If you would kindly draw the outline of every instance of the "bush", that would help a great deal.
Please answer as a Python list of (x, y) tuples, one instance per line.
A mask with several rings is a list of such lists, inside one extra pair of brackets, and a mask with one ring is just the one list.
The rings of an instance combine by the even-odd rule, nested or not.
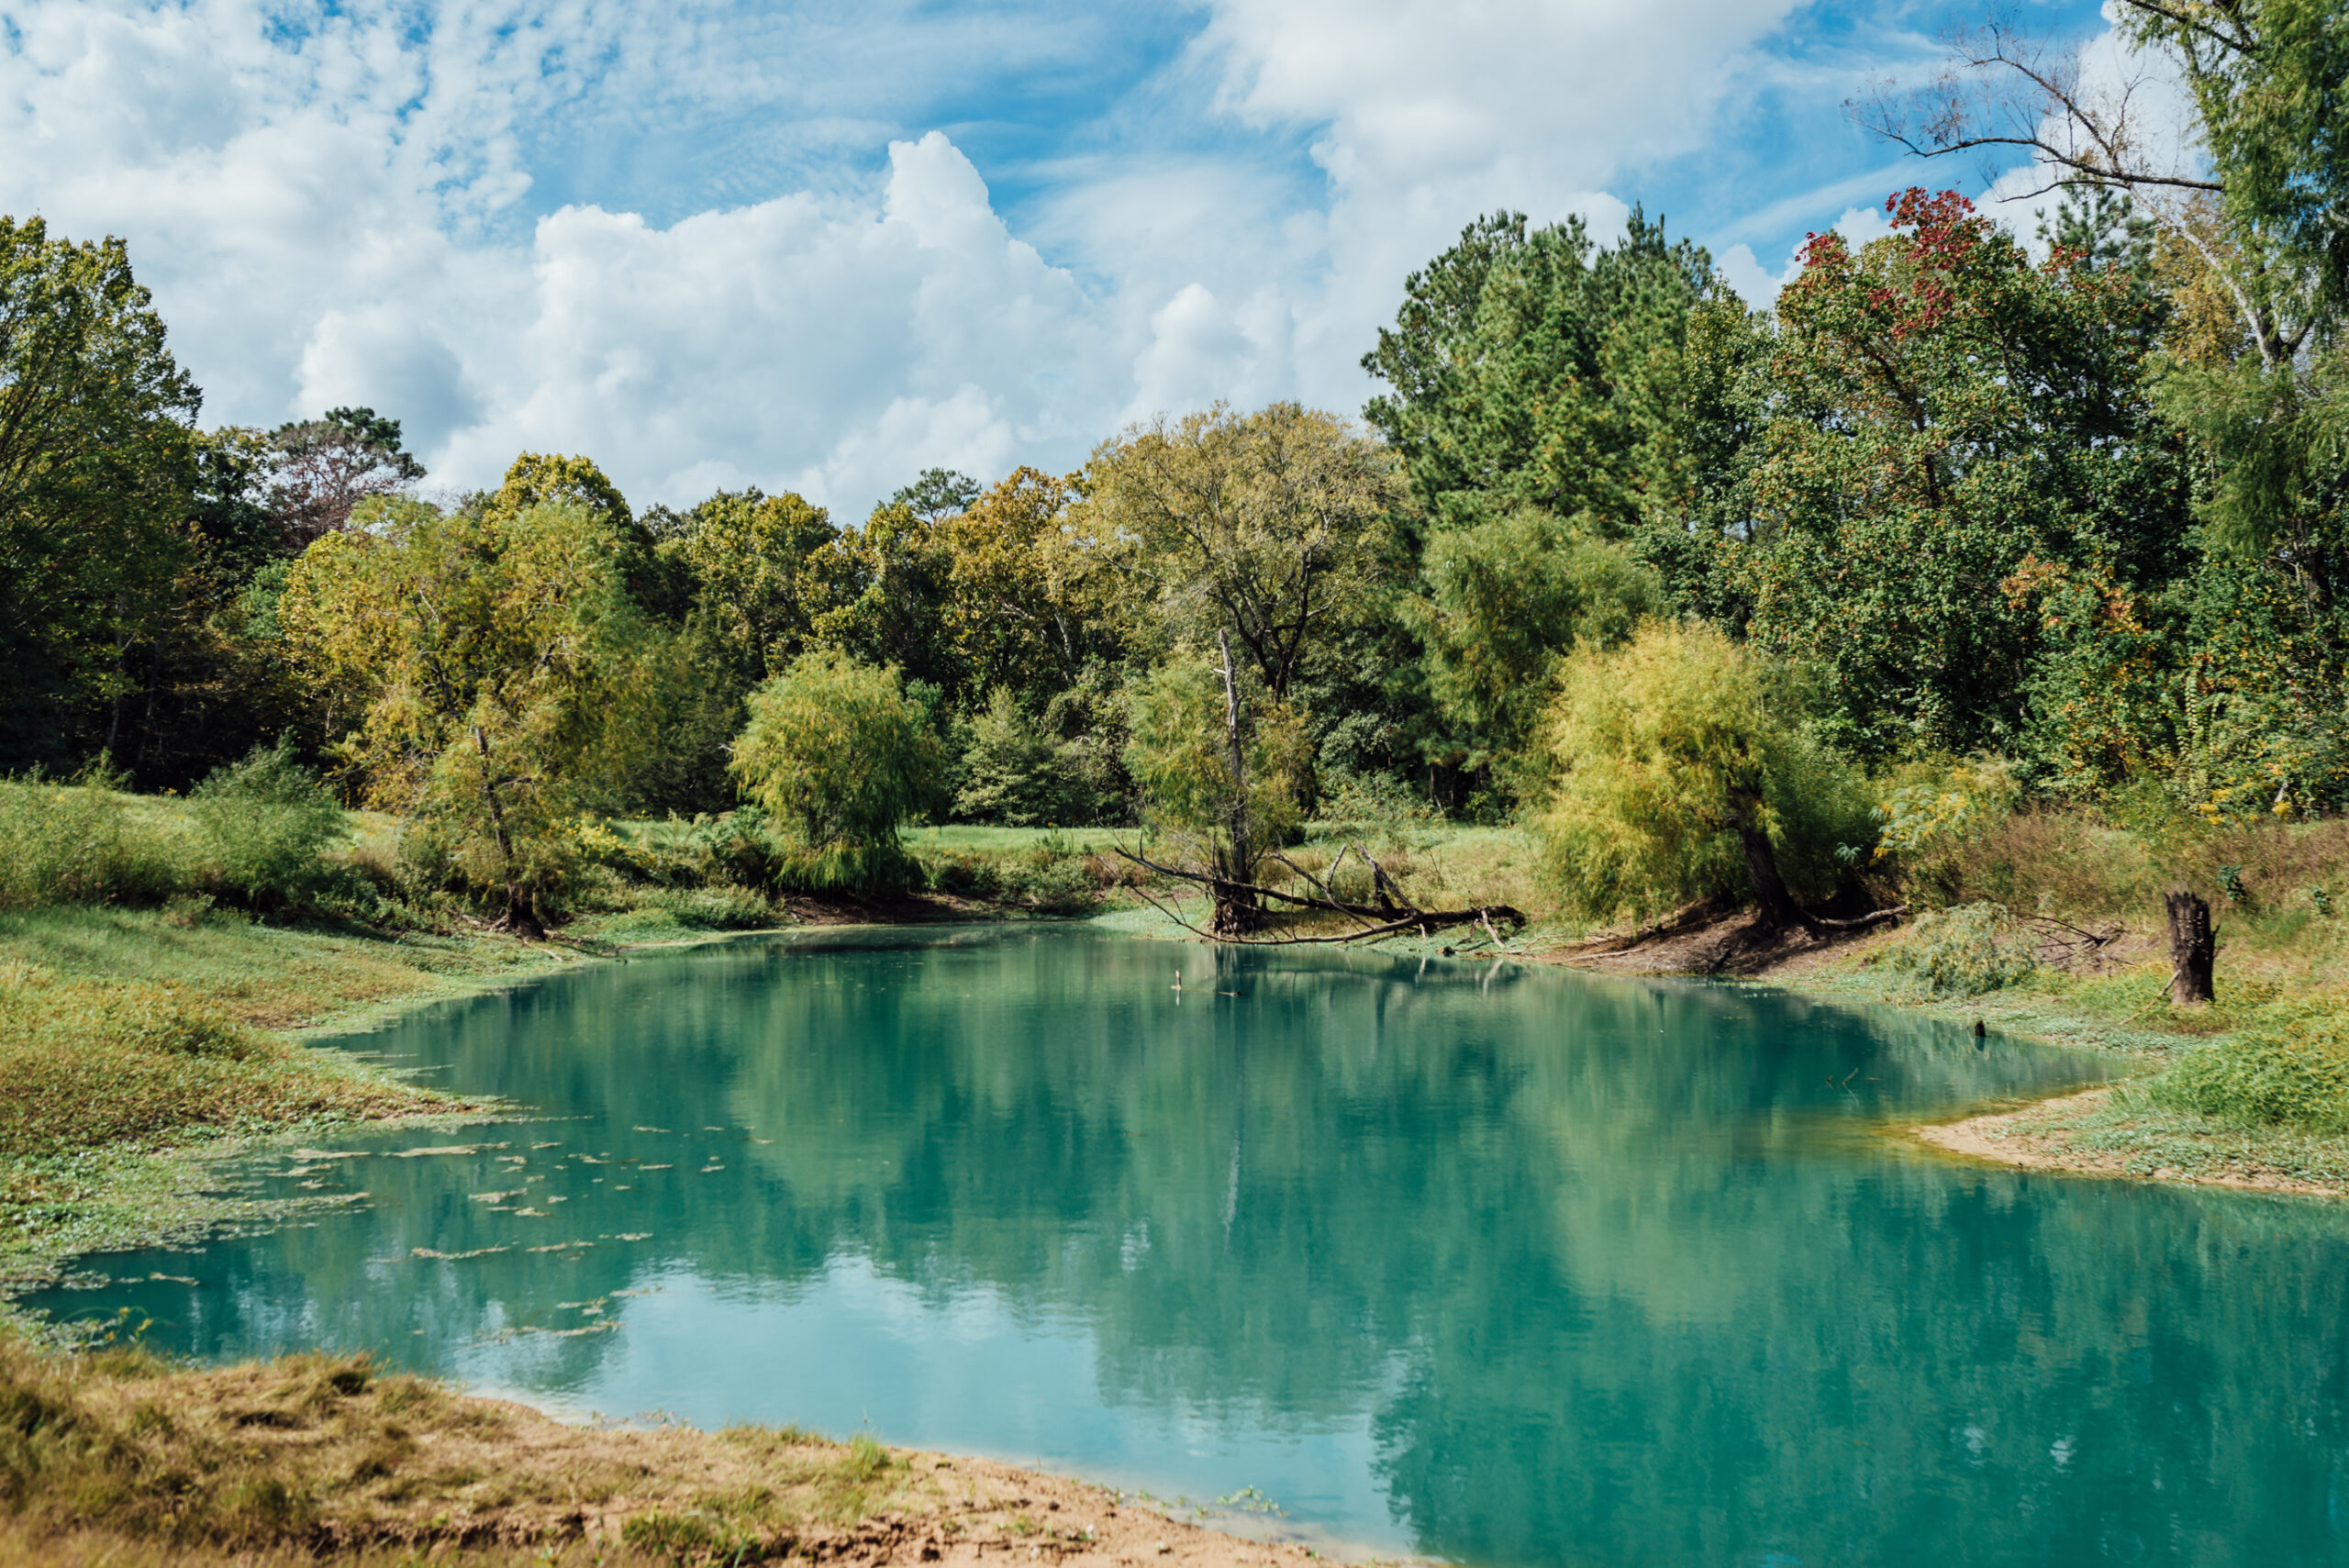
[(871, 667), (831, 651), (803, 653), (786, 671), (761, 685), (749, 699), (750, 722), (736, 744), (732, 767), (743, 787), (803, 851), (820, 851), (843, 844), (872, 846), (891, 842), (897, 828), (931, 806), (945, 762), (928, 705), (906, 691), (895, 668)]
[(1008, 690), (996, 689), (985, 710), (957, 726), (959, 786), (952, 806), (957, 819), (1024, 828), (1062, 826), (1094, 821), (1101, 806), (1079, 744), (1057, 740), (1024, 712)]
[(1912, 762), (1895, 769), (1880, 784), (1881, 797), (1873, 813), (1882, 827), (1872, 856), (1876, 864), (1893, 873), (1904, 889), (1929, 895), (1933, 902), (1953, 903), (1965, 900), (1965, 880), (1984, 840), (2001, 828), (2009, 817), (2019, 791), (2009, 768), (1997, 759)]
[(959, 854), (930, 860), (927, 867), (931, 886), (939, 891), (958, 896), (1014, 906), (1048, 915), (1075, 915), (1090, 911), (1098, 901), (1106, 869), (1097, 858), (1070, 851), (1065, 843), (1048, 837), (1043, 846), (1015, 855), (996, 857)]
[(326, 870), (321, 852), (345, 831), (345, 813), (322, 787), (316, 774), (295, 759), (286, 742), (273, 749), (257, 749), (242, 762), (218, 768), (193, 789), (188, 802), (200, 831), (208, 880), (216, 892), (258, 910), (306, 901), (319, 888)]
[(1923, 996), (1937, 998), (1975, 996), (2027, 980), (2039, 967), (2035, 946), (2006, 908), (1997, 904), (1978, 903), (1925, 914), (1883, 951), (1881, 962), (1913, 978)]
[(2332, 1010), (2254, 1027), (2227, 1040), (2196, 1049), (2147, 1087), (2155, 1103), (2211, 1116), (2265, 1123), (2288, 1123), (2321, 1130), (2349, 1131), (2349, 1013)]

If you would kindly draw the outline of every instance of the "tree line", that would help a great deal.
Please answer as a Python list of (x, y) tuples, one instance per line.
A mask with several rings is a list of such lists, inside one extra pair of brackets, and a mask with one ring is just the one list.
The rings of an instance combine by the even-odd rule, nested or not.
[[(1792, 920), (1993, 799), (2080, 806), (2129, 821), (2309, 817), (2349, 805), (2348, 427), (2339, 328), (2349, 281), (2339, 113), (2349, 21), (2317, 1), (2127, 3), (2121, 24), (2182, 72), (2201, 117), (2190, 176), (2132, 164), (2124, 131), (2077, 94), (2027, 116), (2055, 186), (2030, 242), (1946, 190), (1895, 193), (1886, 239), (1813, 235), (1772, 310), (1749, 309), (1699, 249), (1635, 210), (1620, 239), (1495, 213), (1405, 282), (1401, 308), (1362, 361), (1381, 389), (1356, 420), (1289, 404), (1164, 417), (1109, 436), (1073, 474), (921, 473), (859, 522), (756, 488), (639, 511), (586, 456), (522, 453), (496, 490), (429, 498), (396, 419), (355, 407), (274, 429), (212, 428), (120, 242), (72, 243), (32, 221), (0, 220), (0, 771), (67, 775), (102, 756), (146, 789), (177, 789), (281, 740), (353, 800), (409, 817), (419, 855), (512, 913), (538, 908), (595, 817), (754, 814), (796, 879), (875, 886), (902, 873), (896, 828), (924, 817), (1032, 827), (1148, 821), (1191, 843), (1194, 863), (1236, 885), (1312, 813), (1337, 800), (1538, 827), (1565, 906), (1601, 917), (1731, 892)], [(1878, 128), (1932, 154), (1994, 143), (2012, 82), (2062, 84), (2013, 36), (1961, 39), (1956, 95), (1909, 128), (1909, 105), (1876, 105)]]

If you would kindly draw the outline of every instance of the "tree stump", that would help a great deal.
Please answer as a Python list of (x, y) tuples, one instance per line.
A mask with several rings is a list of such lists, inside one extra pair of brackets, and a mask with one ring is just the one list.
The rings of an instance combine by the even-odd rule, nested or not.
[(2208, 902), (2194, 893), (2179, 890), (2165, 894), (2168, 929), (2174, 973), (2169, 987), (2170, 1001), (2176, 1006), (2203, 1006), (2214, 1002), (2215, 937)]

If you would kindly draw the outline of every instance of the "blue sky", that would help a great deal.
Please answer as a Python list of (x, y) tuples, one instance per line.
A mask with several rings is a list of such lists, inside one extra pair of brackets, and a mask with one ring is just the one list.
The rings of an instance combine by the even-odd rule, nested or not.
[[(400, 416), (440, 482), (483, 484), (524, 448), (595, 455), (638, 501), (689, 502), (720, 484), (796, 488), (849, 516), (931, 462), (996, 477), (1019, 462), (1064, 470), (1126, 422), (1207, 403), (1293, 397), (1353, 412), (1369, 389), (1355, 362), (1397, 303), (1403, 278), (1483, 210), (1586, 214), (1603, 233), (1633, 201), (1709, 246), (1741, 289), (1765, 300), (1804, 232), (1840, 223), (1865, 235), (1886, 193), (1912, 181), (1980, 191), (1991, 170), (1903, 161), (1849, 121), (1842, 104), (1877, 78), (1930, 75), (1944, 28), (1979, 18), (1980, 6), (1787, 0), (1202, 0), (1183, 4), (811, 4), (253, 0), (28, 0), (0, 30), (0, 210), (42, 214), (66, 234), (122, 233), (217, 422), (268, 424), (355, 401)], [(2097, 5), (2043, 0), (2021, 9), (2047, 31), (2088, 40), (2107, 30)]]

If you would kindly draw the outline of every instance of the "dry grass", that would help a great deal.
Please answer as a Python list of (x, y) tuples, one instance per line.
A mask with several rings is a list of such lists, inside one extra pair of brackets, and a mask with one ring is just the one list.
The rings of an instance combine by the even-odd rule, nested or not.
[(59, 1357), (0, 1344), (0, 1492), (20, 1536), (67, 1540), (99, 1520), (117, 1537), (178, 1549), (342, 1553), (390, 1548), (509, 1549), (594, 1540), (629, 1547), (651, 1561), (763, 1561), (904, 1507), (908, 1469), (868, 1440), (838, 1445), (792, 1429), (617, 1430), (561, 1425), (520, 1407), (462, 1396), (413, 1376), (378, 1376), (365, 1359), (309, 1356), (204, 1372), (176, 1368), (134, 1350)]
[(845, 1562), (979, 1564), (1012, 1557), (1097, 1568), (1148, 1559), (1172, 1568), (1267, 1568), (1301, 1560), (1302, 1549), (1244, 1542), (1132, 1506), (1115, 1491), (992, 1463), (888, 1450), (863, 1437), (839, 1443), (793, 1429), (635, 1429), (560, 1424), (518, 1406), (465, 1396), (413, 1376), (382, 1375), (363, 1358), (305, 1356), (206, 1371), (173, 1366), (133, 1348), (45, 1355), (0, 1340), (0, 1561), (140, 1568), (166, 1562), (270, 1568), (325, 1561), (351, 1565), (464, 1564), (735, 1565), (790, 1557)]

